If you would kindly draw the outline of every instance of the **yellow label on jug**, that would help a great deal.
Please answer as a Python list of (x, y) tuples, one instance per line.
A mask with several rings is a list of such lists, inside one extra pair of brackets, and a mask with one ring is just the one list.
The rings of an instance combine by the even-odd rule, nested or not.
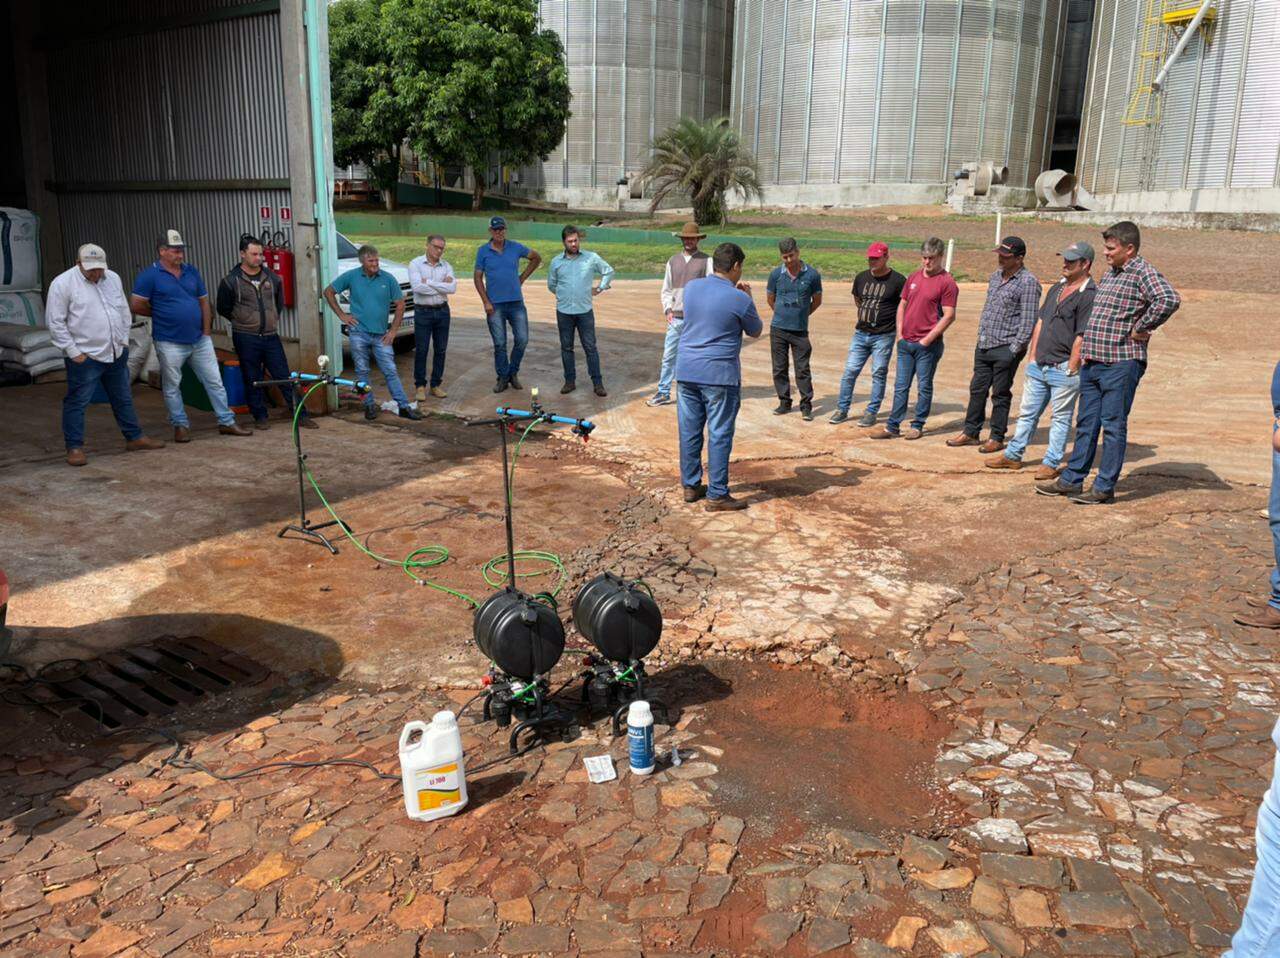
[(458, 781), (458, 766), (455, 762), (450, 764), (419, 770), (415, 776), (415, 787), (417, 794), (419, 811), (429, 811), (460, 802), (461, 796)]

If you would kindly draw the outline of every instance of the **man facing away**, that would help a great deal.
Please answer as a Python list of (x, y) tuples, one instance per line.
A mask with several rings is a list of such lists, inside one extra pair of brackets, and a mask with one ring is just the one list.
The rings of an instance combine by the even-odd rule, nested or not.
[[(707, 511), (746, 509), (747, 503), (729, 494), (729, 464), (741, 391), (740, 355), (743, 335), (758, 337), (763, 329), (747, 284), (740, 282), (745, 254), (735, 243), (719, 244), (712, 258), (714, 275), (689, 282), (683, 299), (684, 323), (675, 377), (678, 381), (678, 420), (681, 478), (685, 502), (694, 502), (705, 496)], [(702, 453), (705, 429), (707, 448), (707, 483), (703, 485)]]
[(80, 246), (76, 265), (57, 276), (50, 284), (44, 317), (53, 342), (64, 354), (67, 378), (67, 392), (63, 402), (62, 428), (69, 466), (83, 466), (88, 462), (84, 449), (84, 412), (100, 382), (105, 390), (128, 452), (163, 448), (164, 442), (145, 437), (132, 402), (128, 362), (129, 332), (132, 319), (119, 275), (108, 268), (105, 251), (91, 243)]
[[(517, 373), (528, 342), (528, 317), (522, 294), (522, 285), (541, 263), (541, 257), (537, 252), (507, 237), (507, 224), (502, 216), (493, 216), (490, 222), (490, 241), (477, 249), (473, 278), (476, 289), (485, 308), (489, 332), (493, 343), (496, 379), (493, 391), (498, 394), (507, 388), (522, 389)], [(513, 342), (509, 357), (506, 348), (508, 326), (510, 326)], [(519, 265), (521, 259), (527, 259), (528, 265), (521, 272)]]
[(873, 439), (890, 439), (899, 437), (901, 421), (906, 417), (911, 381), (917, 379), (917, 400), (914, 417), (904, 438), (912, 440), (921, 438), (931, 408), (934, 376), (944, 350), (943, 335), (955, 319), (958, 290), (955, 280), (944, 267), (945, 246), (940, 238), (932, 237), (923, 243), (921, 249), (922, 266), (908, 277), (896, 318), (897, 348), (898, 353), (893, 408), (883, 428), (868, 435)]
[(857, 319), (840, 385), (837, 408), (828, 420), (832, 425), (847, 421), (857, 379), (869, 357), (872, 362), (872, 386), (869, 402), (857, 425), (864, 427), (874, 426), (885, 395), (888, 367), (896, 336), (897, 314), (906, 282), (906, 277), (889, 267), (889, 245), (876, 241), (867, 248), (868, 269), (855, 276), (852, 289), (857, 315)]
[[(1153, 331), (1165, 323), (1182, 304), (1179, 296), (1161, 273), (1139, 254), (1141, 241), (1138, 225), (1124, 220), (1104, 231), (1104, 252), (1110, 268), (1099, 282), (1083, 342), (1079, 414), (1072, 453), (1066, 469), (1056, 479), (1036, 485), (1037, 494), (1068, 496), (1073, 502), (1089, 505), (1110, 503), (1125, 458), (1128, 418), (1138, 385), (1147, 367), (1147, 345)], [(1084, 492), (1082, 483), (1093, 467), (1100, 432), (1104, 439), (1101, 460), (1092, 488)]]
[(230, 409), (210, 334), (213, 315), (205, 285), (197, 269), (185, 262), (185, 243), (178, 230), (170, 229), (157, 241), (157, 260), (136, 278), (131, 297), (132, 313), (152, 317), (152, 337), (161, 368), (163, 394), (176, 442), (190, 442), (189, 421), (181, 393), (182, 366), (187, 362), (205, 389), (223, 435), (250, 436), (252, 431), (239, 425)]
[[(550, 264), (547, 282), (548, 288), (556, 297), (556, 315), (565, 381), (560, 391), (564, 395), (576, 389), (576, 369), (574, 353), (575, 330), (582, 345), (595, 394), (601, 397), (607, 397), (596, 342), (593, 298), (609, 289), (614, 272), (613, 268), (595, 252), (581, 249), (581, 232), (576, 226), (568, 225), (562, 231), (563, 252), (554, 257)], [(594, 286), (597, 275), (601, 280)]]
[[(395, 363), (393, 343), (403, 320), (405, 296), (392, 274), (381, 270), (378, 250), (369, 244), (358, 249), (359, 266), (340, 274), (324, 291), (325, 299), (347, 329), (357, 379), (370, 384), (363, 398), (365, 419), (373, 421), (380, 415), (371, 384), (371, 355), (384, 377), (389, 393), (398, 406), (400, 416), (412, 420), (422, 420), (422, 414), (412, 406), (403, 389)], [(337, 299), (337, 293), (348, 291), (350, 312), (343, 310)], [(394, 316), (388, 329), (388, 316), (393, 307)]]
[(684, 323), (683, 295), (686, 285), (694, 279), (710, 276), (713, 272), (711, 258), (699, 250), (699, 241), (707, 237), (694, 222), (685, 222), (681, 232), (671, 234), (682, 241), (682, 250), (670, 258), (666, 265), (661, 293), (661, 300), (667, 325), (657, 391), (645, 403), (651, 407), (671, 404), (670, 391), (675, 374), (680, 338)]
[[(283, 287), (276, 275), (264, 268), (264, 252), (262, 242), (246, 233), (239, 243), (240, 261), (219, 283), (216, 302), (217, 313), (231, 323), (233, 344), (240, 362), (240, 369), (247, 401), (257, 430), (269, 429), (268, 410), (263, 391), (253, 384), (264, 379), (287, 379), (290, 375), (289, 364), (277, 330), (283, 306)], [(296, 398), (293, 386), (281, 387), (292, 419)], [(297, 420), (300, 426), (316, 429), (316, 424), (304, 409)]]
[(809, 316), (820, 308), (822, 301), (822, 286), (819, 272), (801, 260), (795, 238), (786, 238), (778, 243), (783, 263), (771, 271), (767, 284), (767, 300), (773, 312), (770, 330), (772, 373), (779, 404), (774, 410), (775, 415), (786, 414), (792, 407), (788, 366), (788, 352), (793, 361), (802, 417), (805, 421), (812, 421), (813, 390), (810, 369), (811, 345), (808, 334)]
[[(1249, 596), (1245, 602), (1254, 610), (1237, 615), (1234, 620), (1238, 624), (1257, 628), (1280, 629), (1280, 361), (1273, 370), (1271, 389), (1273, 424), (1271, 435), (1272, 455), (1272, 474), (1267, 515), (1272, 536), (1275, 563), (1270, 576), (1270, 590), (1267, 596)], [(1280, 816), (1280, 794), (1274, 803)], [(1280, 858), (1273, 865), (1273, 870), (1280, 867)], [(1280, 925), (1276, 926), (1276, 934), (1280, 937)], [(1277, 834), (1280, 834), (1280, 821), (1277, 821)]]
[(947, 446), (956, 447), (979, 444), (981, 430), (985, 421), (987, 397), (991, 398), (990, 434), (988, 440), (978, 448), (981, 453), (997, 452), (1004, 448), (1012, 397), (1012, 385), (1036, 322), (1040, 299), (1039, 281), (1025, 267), (1026, 244), (1020, 237), (1008, 236), (995, 248), (999, 267), (991, 276), (979, 326), (966, 420), (961, 434), (947, 440)]
[(1079, 375), (1083, 337), (1096, 293), (1090, 274), (1095, 254), (1089, 243), (1077, 242), (1062, 251), (1062, 279), (1047, 291), (1033, 331), (1028, 352), (1031, 358), (1026, 370), (1020, 412), (1014, 436), (1002, 454), (989, 457), (984, 464), (991, 469), (1019, 470), (1023, 455), (1047, 406), (1053, 409), (1047, 450), (1034, 478), (1041, 481), (1055, 478), (1065, 468), (1062, 464), (1079, 390)]
[(443, 257), (447, 242), (441, 234), (428, 235), (424, 255), (415, 258), (409, 263), (408, 273), (414, 304), (414, 328), (415, 348), (414, 369), (416, 401), (422, 402), (426, 399), (428, 383), (426, 365), (429, 352), (434, 348), (429, 385), (431, 397), (445, 398), (447, 393), (442, 386), (451, 317), (448, 296), (456, 292), (457, 283), (453, 268)]

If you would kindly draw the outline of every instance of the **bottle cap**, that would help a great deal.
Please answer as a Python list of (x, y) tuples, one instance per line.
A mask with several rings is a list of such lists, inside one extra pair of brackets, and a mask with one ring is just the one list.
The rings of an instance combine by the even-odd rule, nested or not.
[(432, 725), (439, 729), (445, 730), (449, 730), (456, 727), (456, 717), (451, 711), (445, 710), (441, 710), (434, 714), (432, 721)]
[(629, 707), (628, 714), (628, 724), (635, 725), (643, 725), (652, 723), (652, 715), (649, 703), (646, 701), (638, 700), (632, 702)]

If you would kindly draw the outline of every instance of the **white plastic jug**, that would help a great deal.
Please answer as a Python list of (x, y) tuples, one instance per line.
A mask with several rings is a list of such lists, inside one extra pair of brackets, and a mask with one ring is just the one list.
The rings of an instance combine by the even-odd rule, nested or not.
[[(419, 721), (406, 723), (399, 741), (399, 754), (406, 813), (412, 819), (428, 821), (454, 814), (467, 804), (463, 751), (460, 734), (455, 716), (450, 710), (435, 713), (430, 724)], [(414, 732), (421, 732), (421, 737), (410, 745), (409, 741)]]

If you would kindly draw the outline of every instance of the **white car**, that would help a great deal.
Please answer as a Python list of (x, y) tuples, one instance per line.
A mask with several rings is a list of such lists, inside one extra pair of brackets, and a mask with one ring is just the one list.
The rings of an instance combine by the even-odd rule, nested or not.
[[(380, 256), (380, 269), (389, 273), (395, 278), (406, 298), (405, 316), (393, 347), (397, 353), (410, 352), (414, 348), (413, 307), (407, 265)], [(360, 267), (356, 246), (341, 233), (337, 233), (338, 273)], [(349, 304), (349, 295), (345, 291), (337, 296), (344, 308)], [(341, 332), (346, 335), (345, 325)]]

